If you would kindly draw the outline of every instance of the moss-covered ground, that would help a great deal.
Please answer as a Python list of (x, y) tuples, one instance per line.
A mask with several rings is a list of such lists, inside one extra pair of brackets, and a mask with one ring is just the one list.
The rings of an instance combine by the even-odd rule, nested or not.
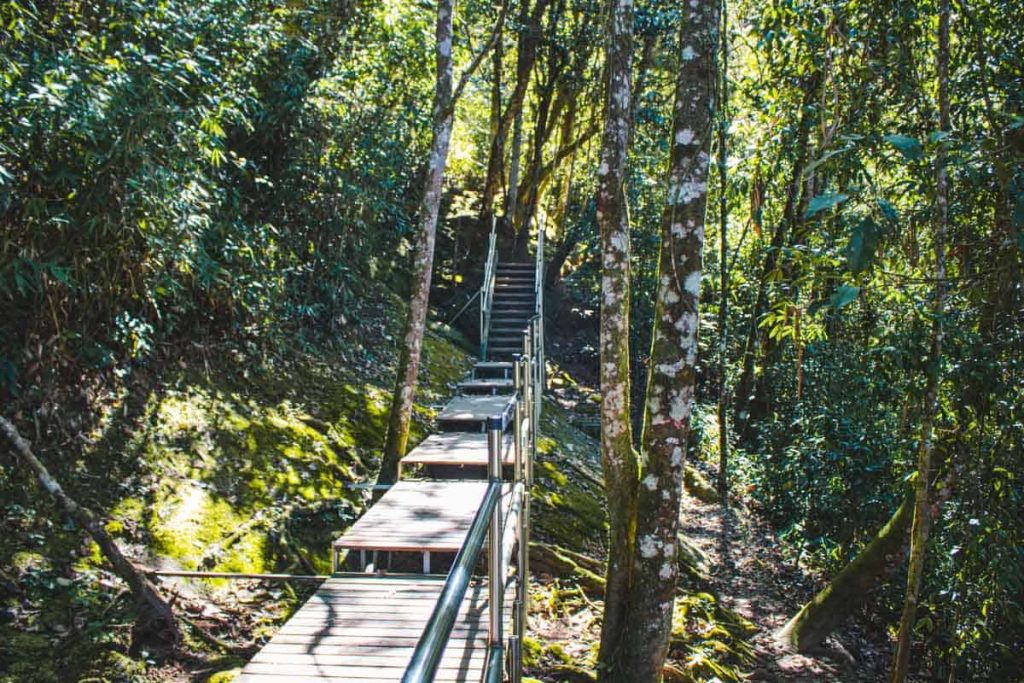
[[(139, 564), (164, 569), (199, 569), (230, 572), (328, 572), (330, 539), (360, 515), (368, 501), (367, 490), (346, 486), (373, 479), (383, 439), (402, 307), (392, 298), (367, 303), (362, 317), (328, 344), (295, 344), (270, 357), (230, 346), (198, 346), (159, 366), (141, 366), (124, 386), (94, 404), (101, 417), (72, 444), (40, 444), (36, 448), (71, 494), (104, 519), (108, 530)], [(95, 545), (57, 512), (20, 471), (6, 466), (0, 475), (4, 512), (0, 547), (0, 682), (230, 680), (245, 660), (198, 638), (198, 632), (186, 626), (188, 657), (157, 663), (145, 653), (127, 653), (134, 613), (127, 590), (108, 570)], [(545, 399), (533, 493), (533, 636), (525, 642), (528, 671), (545, 681), (592, 679), (600, 617), (606, 521), (597, 441), (574, 427), (571, 414), (554, 400)], [(161, 580), (161, 588), (175, 599), (178, 613), (229, 643), (256, 643), (273, 632), (310, 591), (302, 584)], [(688, 680), (734, 680), (729, 662), (743, 660), (741, 630), (707, 593), (680, 599), (673, 651), (681, 670), (693, 673)], [(413, 442), (428, 432), (432, 417), (470, 367), (472, 356), (465, 341), (444, 327), (432, 327), (427, 336), (413, 425)]]
[[(231, 346), (195, 348), (159, 368), (142, 366), (124, 387), (95, 406), (104, 418), (65, 449), (41, 443), (36, 448), (71, 494), (105, 520), (107, 528), (139, 564), (164, 569), (200, 569), (229, 572), (329, 572), (329, 540), (358, 516), (366, 503), (365, 491), (345, 486), (372, 478), (384, 434), (402, 306), (390, 298), (367, 305), (362, 321), (328, 344), (290, 346), (273, 357), (256, 357)], [(205, 661), (158, 665), (126, 655), (133, 612), (126, 590), (108, 571), (95, 545), (51, 507), (44, 495), (11, 463), (0, 476), (4, 514), (0, 542), (0, 676), (2, 683), (82, 680), (119, 681), (192, 678), (197, 666), (203, 678), (239, 663), (189, 642)], [(164, 591), (182, 596), (181, 612), (228, 639), (257, 637), (287, 615), (302, 596), (302, 586), (243, 586), (236, 583), (163, 581)], [(471, 359), (455, 334), (436, 326), (426, 336), (412, 439), (422, 438), (432, 416), (470, 366)], [(190, 615), (184, 604), (198, 593), (206, 604), (203, 612)]]

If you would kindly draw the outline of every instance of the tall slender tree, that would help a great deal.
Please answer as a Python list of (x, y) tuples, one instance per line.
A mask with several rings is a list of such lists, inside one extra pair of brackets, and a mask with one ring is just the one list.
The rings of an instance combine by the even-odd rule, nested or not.
[(598, 172), (597, 219), (601, 234), (602, 258), (600, 341), (601, 421), (601, 452), (609, 514), (609, 550), (603, 623), (598, 666), (602, 680), (625, 680), (627, 674), (615, 665), (621, 648), (632, 562), (637, 462), (630, 420), (629, 285), (630, 238), (624, 187), (631, 121), (631, 77), (633, 42), (633, 0), (611, 0), (606, 43), (607, 85), (604, 126)]
[(718, 48), (719, 0), (703, 0), (688, 5), (682, 20), (678, 71), (676, 80), (667, 199), (662, 215), (658, 283), (641, 448), (643, 453), (638, 490), (634, 555), (620, 669), (633, 681), (660, 681), (671, 632), (676, 588), (679, 517), (685, 458), (695, 394), (700, 290), (710, 156), (715, 114), (715, 53)]
[(727, 175), (728, 129), (728, 23), (727, 0), (721, 0), (719, 67), (718, 147), (719, 206), (719, 280), (720, 284), (718, 320), (719, 347), (718, 352), (718, 391), (719, 449), (718, 486), (720, 496), (725, 503), (728, 495), (728, 460), (729, 462), (727, 371), (729, 281), (728, 260), (728, 179)]
[[(934, 232), (934, 286), (931, 340), (918, 452), (917, 472), (914, 482), (915, 502), (906, 593), (897, 640), (897, 646), (891, 679), (893, 683), (902, 683), (906, 678), (909, 666), (913, 632), (931, 522), (930, 485), (934, 447), (934, 424), (938, 409), (940, 370), (944, 332), (943, 319), (946, 295), (946, 239), (949, 215), (949, 182), (947, 164), (948, 157), (945, 140), (940, 138), (935, 163), (936, 178)], [(947, 133), (950, 129), (949, 67), (949, 50), (950, 0), (940, 0), (936, 66), (940, 132)]]
[(403, 334), (403, 341), (378, 483), (389, 484), (397, 480), (398, 464), (407, 447), (412, 409), (426, 322), (437, 224), (440, 208), (443, 183), (453, 125), (453, 65), (452, 52), (453, 0), (439, 0), (437, 13), (435, 54), (437, 74), (432, 113), (432, 140), (423, 193), (419, 209), (418, 229), (413, 268), (412, 291)]
[(622, 183), (630, 126), (629, 63), (632, 43), (631, 4), (621, 1), (612, 3), (608, 48), (609, 89), (599, 179), (598, 210), (603, 246), (601, 346), (602, 411), (602, 456), (608, 493), (611, 538), (599, 670), (602, 681), (660, 681), (671, 631), (676, 586), (680, 496), (696, 381), (698, 309), (715, 91), (715, 52), (718, 47), (718, 0), (692, 3), (682, 18), (666, 204), (662, 217), (657, 298), (640, 457), (632, 449), (629, 413), (628, 223), (623, 202)]

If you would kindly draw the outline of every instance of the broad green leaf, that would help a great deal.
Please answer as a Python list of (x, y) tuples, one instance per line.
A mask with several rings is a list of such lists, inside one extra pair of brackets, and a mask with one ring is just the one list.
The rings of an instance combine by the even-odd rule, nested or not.
[(887, 220), (893, 223), (898, 222), (898, 213), (894, 206), (891, 203), (884, 199), (877, 200), (877, 204), (882, 213)]
[(878, 242), (882, 232), (878, 225), (870, 218), (866, 218), (851, 230), (850, 240), (846, 249), (846, 256), (849, 269), (854, 273), (859, 273), (869, 266), (874, 257)]
[(836, 309), (842, 308), (855, 300), (860, 292), (860, 288), (855, 286), (847, 285), (840, 285), (831, 298), (829, 302), (832, 307)]
[(818, 195), (812, 198), (804, 215), (805, 219), (813, 216), (820, 212), (835, 206), (849, 198), (849, 196), (845, 194), (829, 192), (824, 194)]
[(898, 134), (884, 135), (884, 139), (898, 149), (906, 160), (915, 160), (920, 159), (923, 155), (923, 149), (920, 142), (915, 138)]

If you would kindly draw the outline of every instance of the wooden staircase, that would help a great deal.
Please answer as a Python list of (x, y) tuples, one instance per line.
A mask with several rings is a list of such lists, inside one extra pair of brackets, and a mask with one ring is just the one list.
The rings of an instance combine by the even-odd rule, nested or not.
[(487, 356), (489, 360), (500, 361), (511, 361), (514, 355), (523, 353), (523, 336), (536, 312), (535, 279), (535, 267), (533, 263), (499, 263), (497, 269), (488, 342)]
[[(495, 240), (492, 232), (484, 304), (490, 307), (485, 319), (482, 305), (482, 358), (437, 418), (438, 432), (426, 438), (402, 459), (399, 481), (333, 543), (335, 572), (241, 672), (240, 683), (399, 681), (414, 683), (429, 681), (520, 681), (521, 649), (527, 614), (529, 502), (544, 374), (542, 323), (537, 284), (542, 268), (537, 264), (496, 264)], [(487, 573), (477, 573), (486, 539)]]

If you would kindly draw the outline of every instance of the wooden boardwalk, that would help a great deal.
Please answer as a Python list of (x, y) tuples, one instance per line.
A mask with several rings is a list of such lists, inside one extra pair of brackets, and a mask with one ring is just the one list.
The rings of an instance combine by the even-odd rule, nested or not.
[(509, 417), (514, 406), (514, 397), (510, 395), (473, 395), (455, 397), (443, 408), (437, 417), (438, 423), (446, 429), (454, 429), (483, 432), (486, 420), (494, 416)]
[[(325, 683), (348, 681), (399, 681), (402, 676), (444, 584), (444, 577), (355, 577), (330, 578), (246, 666), (238, 683), (298, 683), (302, 681)], [(487, 591), (484, 583), (476, 583), (467, 592), (447, 649), (441, 661), (435, 681), (480, 681), (487, 649)]]
[[(541, 309), (531, 294), (542, 262), (497, 267), (493, 232), (487, 272), (498, 274), (484, 284), (491, 289), (480, 300), (509, 311), (493, 318), (495, 351), (504, 357), (482, 361), (436, 418), (442, 431), (427, 438), (404, 457), (399, 480), (358, 520), (333, 542), (335, 572), (241, 671), (240, 683), (301, 683), (391, 681), (519, 681), (520, 656), (526, 610), (527, 543), (529, 528), (530, 455), (537, 445), (535, 432), (543, 372), (542, 338), (536, 316), (520, 320), (520, 315)], [(421, 553), (422, 574), (386, 574), (376, 560), (382, 552), (390, 563), (392, 554)], [(338, 572), (351, 553), (358, 553), (360, 574)], [(485, 534), (488, 541), (486, 578), (472, 578), (482, 559)], [(495, 280), (514, 289), (514, 295), (495, 291)], [(446, 480), (410, 480), (409, 473)], [(433, 573), (447, 563), (452, 568), (447, 576)], [(482, 354), (486, 354), (487, 329), (482, 329)]]

